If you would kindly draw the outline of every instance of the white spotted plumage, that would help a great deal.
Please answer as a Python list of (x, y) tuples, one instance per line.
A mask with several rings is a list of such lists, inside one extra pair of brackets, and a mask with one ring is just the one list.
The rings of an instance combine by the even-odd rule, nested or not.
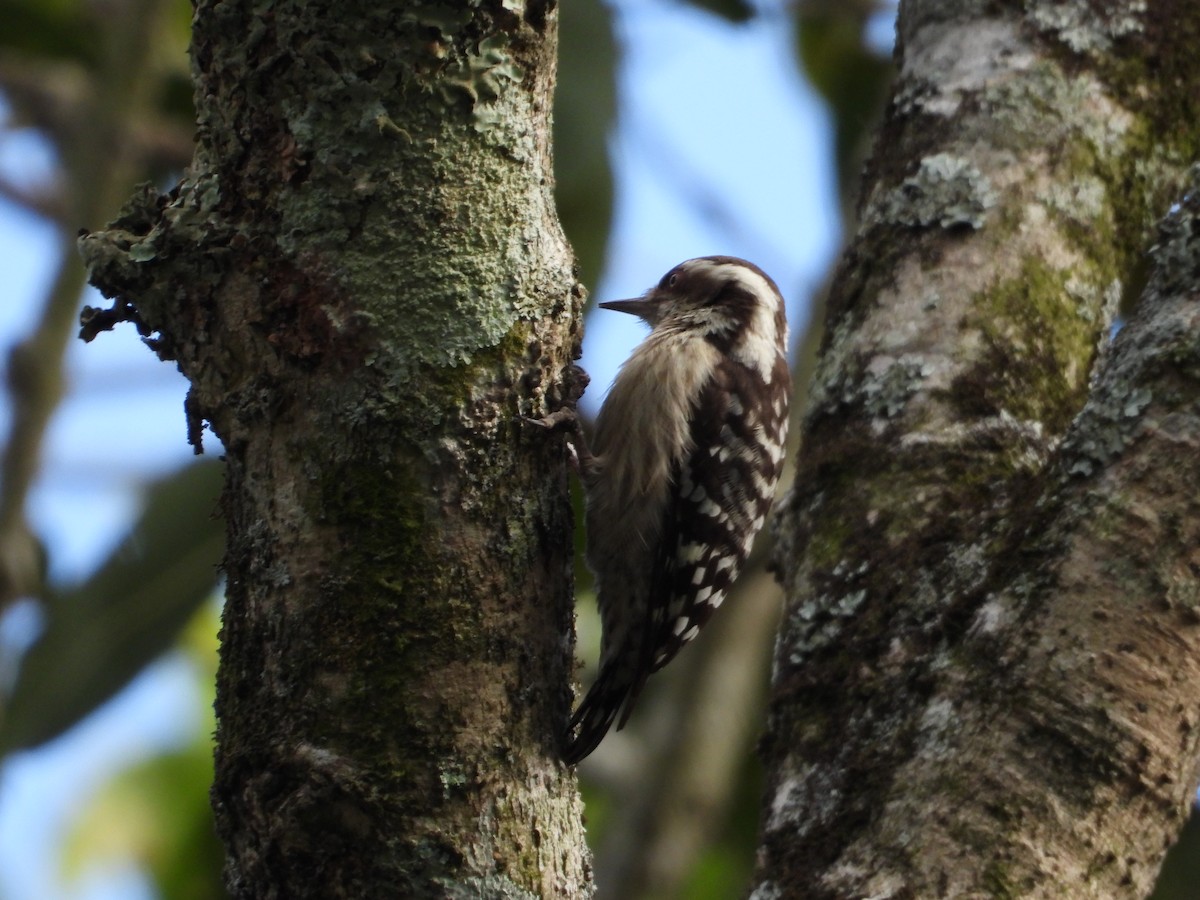
[(596, 577), (603, 632), (599, 676), (570, 721), (564, 756), (573, 764), (592, 752), (619, 714), (622, 728), (648, 675), (665, 665), (683, 645), (693, 640), (726, 596), (764, 522), (781, 471), (791, 380), (786, 361), (787, 329), (782, 297), (774, 282), (753, 264), (733, 257), (703, 257), (679, 264), (640, 299), (601, 303), (602, 307), (635, 314), (651, 325), (651, 333), (624, 364), (598, 416), (591, 452), (577, 446), (587, 501), (587, 560)]

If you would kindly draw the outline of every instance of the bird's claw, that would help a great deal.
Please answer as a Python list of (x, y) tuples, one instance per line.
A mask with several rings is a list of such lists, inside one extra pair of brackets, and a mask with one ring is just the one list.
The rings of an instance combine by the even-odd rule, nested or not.
[(541, 418), (535, 418), (522, 415), (517, 418), (529, 424), (542, 428), (553, 433), (565, 431), (573, 431), (576, 427), (578, 420), (578, 414), (573, 407), (564, 406)]

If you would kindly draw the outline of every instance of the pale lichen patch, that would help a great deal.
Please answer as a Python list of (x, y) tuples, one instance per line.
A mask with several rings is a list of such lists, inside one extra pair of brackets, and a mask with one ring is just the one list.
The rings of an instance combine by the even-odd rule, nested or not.
[(1054, 35), (1074, 52), (1091, 55), (1109, 51), (1116, 40), (1141, 32), (1144, 27), (1142, 19), (1147, 9), (1146, 0), (1127, 0), (1102, 4), (1079, 4), (1063, 3), (1056, 0), (1031, 0), (1026, 6), (1027, 16), (1041, 29)]
[(984, 226), (987, 212), (998, 200), (989, 179), (970, 160), (948, 153), (937, 153), (921, 160), (917, 172), (886, 193), (874, 197), (864, 216), (864, 224), (880, 223), (922, 227), (936, 226), (946, 229), (966, 226), (976, 231)]
[[(963, 100), (993, 78), (1006, 77), (1031, 65), (1035, 58), (1028, 44), (1010, 22), (998, 18), (972, 22), (965, 28), (961, 22), (949, 22), (918, 29), (907, 49), (900, 78), (901, 88), (895, 100), (898, 107), (908, 113), (916, 112), (945, 117), (955, 115)], [(925, 78), (922, 73), (936, 73), (936, 78)]]

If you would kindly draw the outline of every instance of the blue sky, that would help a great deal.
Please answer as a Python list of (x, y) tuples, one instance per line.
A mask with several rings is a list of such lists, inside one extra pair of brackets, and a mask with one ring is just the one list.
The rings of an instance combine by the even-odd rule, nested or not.
[[(772, 274), (788, 298), (792, 323), (804, 323), (810, 296), (822, 279), (839, 242), (826, 113), (796, 70), (791, 36), (782, 17), (769, 17), (736, 27), (685, 5), (644, 1), (623, 3), (619, 36), (625, 48), (618, 131), (610, 141), (616, 176), (614, 229), (604, 276), (591, 290), (599, 299), (636, 296), (682, 259), (717, 253), (748, 257)], [(131, 522), (138, 508), (138, 486), (147, 478), (187, 463), (192, 457), (183, 432), (184, 379), (142, 347), (132, 328), (124, 327), (88, 345), (73, 341), (69, 354), (70, 393), (52, 424), (41, 477), (30, 499), (29, 518), (52, 551), (54, 577), (67, 581), (81, 578), (103, 559)], [(88, 873), (75, 884), (59, 880), (57, 846), (72, 817), (111, 773), (133, 761), (189, 740), (200, 726), (192, 711), (197, 693), (187, 661), (175, 654), (154, 665), (105, 708), (45, 748), (8, 759), (0, 773), (0, 898), (22, 900), (139, 898), (153, 896), (133, 866)], [(0, 304), (0, 355), (28, 332), (56, 264), (56, 238), (51, 228), (0, 201), (0, 266), (8, 292)], [(593, 413), (622, 360), (645, 332), (635, 319), (601, 312), (588, 320), (582, 362), (593, 378), (584, 406)], [(22, 180), (49, 169), (44, 148), (33, 137), (0, 143), (0, 169)], [(680, 190), (680, 180), (664, 177), (664, 163), (683, 179), (699, 179), (727, 212), (720, 222), (700, 219)], [(8, 651), (37, 625), (29, 609), (18, 609), (0, 622), (0, 641)], [(7, 432), (10, 409), (0, 396), (0, 440)], [(890, 23), (882, 22), (881, 35), (890, 40)]]

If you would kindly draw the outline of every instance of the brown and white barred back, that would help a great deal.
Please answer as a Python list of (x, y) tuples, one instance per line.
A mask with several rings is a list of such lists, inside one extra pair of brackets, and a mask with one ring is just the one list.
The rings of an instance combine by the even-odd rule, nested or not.
[(594, 750), (619, 714), (618, 729), (624, 726), (648, 675), (664, 666), (696, 635), (727, 596), (767, 515), (782, 468), (791, 389), (784, 303), (776, 284), (758, 267), (737, 257), (715, 256), (689, 260), (673, 268), (642, 298), (601, 303), (600, 307), (635, 314), (651, 325), (651, 333), (624, 364), (599, 414), (591, 453), (579, 452), (587, 502), (587, 561), (595, 575), (603, 631), (600, 674), (570, 721), (564, 757), (575, 764)]

